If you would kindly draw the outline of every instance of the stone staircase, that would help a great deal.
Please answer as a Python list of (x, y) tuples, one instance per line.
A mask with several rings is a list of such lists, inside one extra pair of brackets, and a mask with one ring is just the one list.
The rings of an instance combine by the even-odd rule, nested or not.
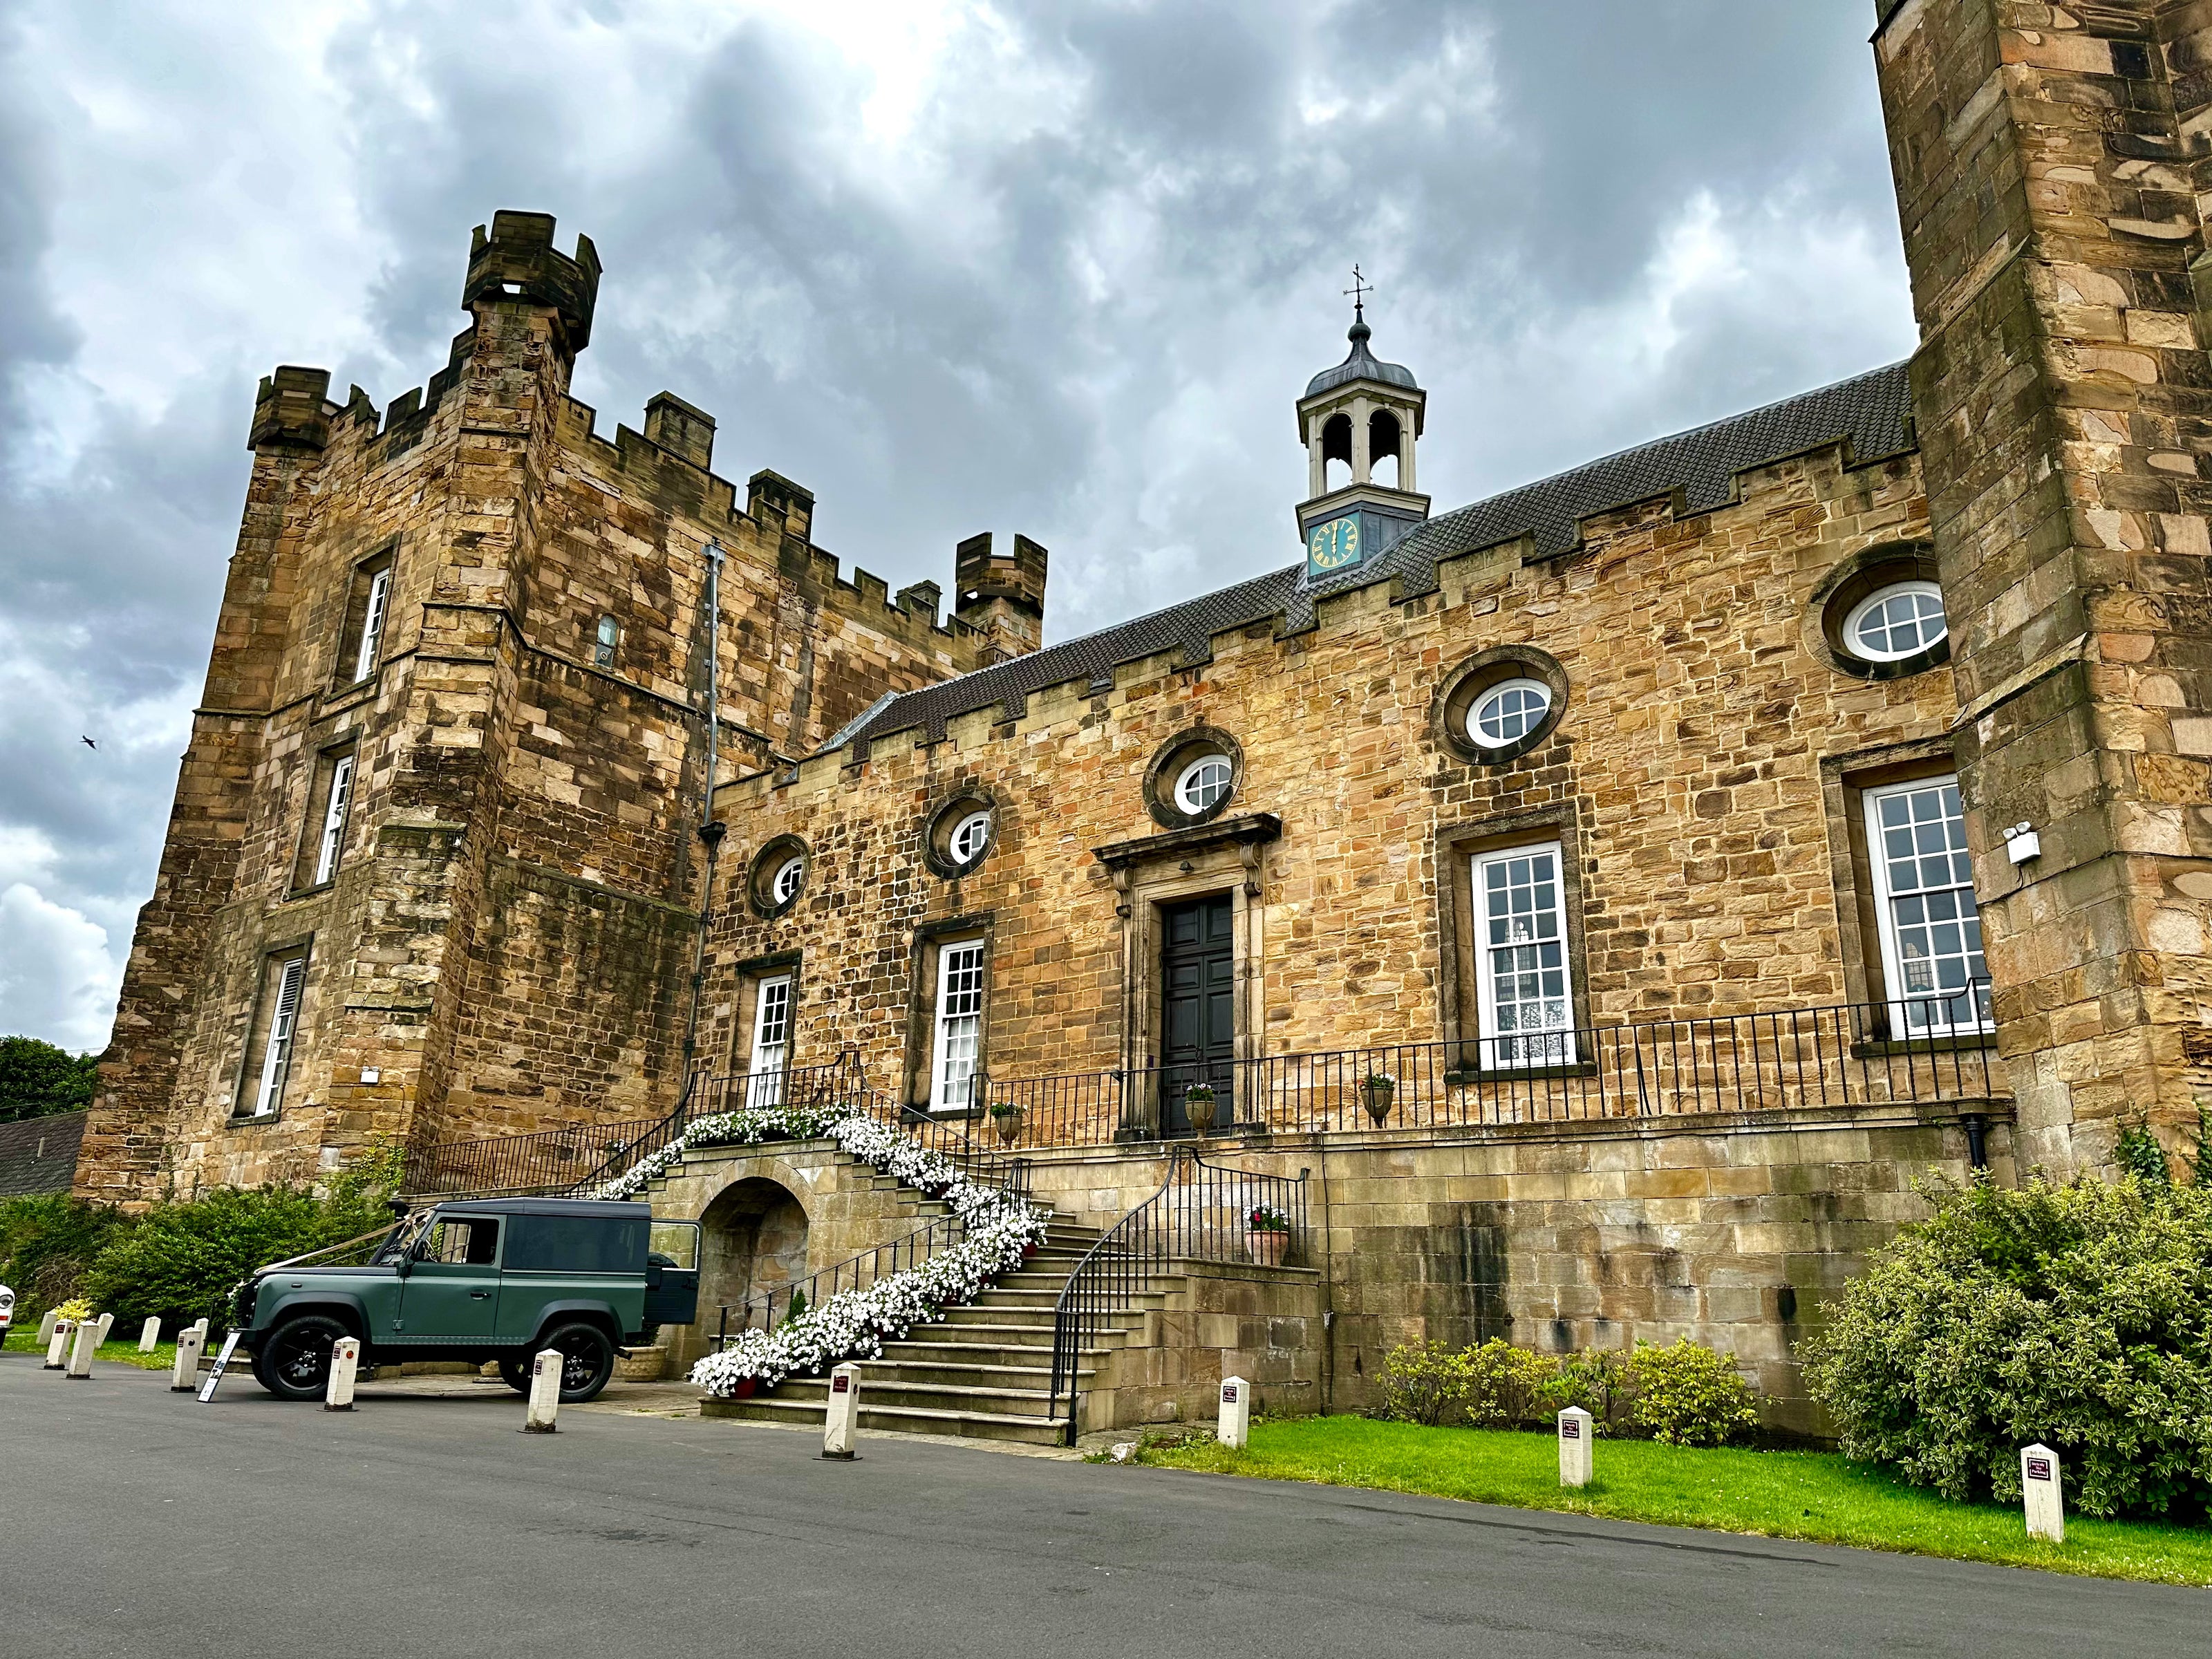
[[(1072, 1272), (1100, 1237), (1099, 1230), (1054, 1218), (1039, 1251), (968, 1304), (945, 1310), (940, 1320), (915, 1328), (904, 1340), (886, 1343), (882, 1358), (861, 1362), (861, 1428), (1052, 1444), (1066, 1443), (1073, 1402), (1063, 1395), (1058, 1416), (1048, 1414), (1056, 1303)], [(820, 1426), (826, 1413), (828, 1380), (793, 1378), (748, 1400), (705, 1400), (702, 1415)], [(1149, 1288), (1127, 1313), (1104, 1318), (1092, 1346), (1079, 1360), (1078, 1392), (1088, 1385), (1101, 1357), (1121, 1346), (1168, 1297), (1164, 1285)]]

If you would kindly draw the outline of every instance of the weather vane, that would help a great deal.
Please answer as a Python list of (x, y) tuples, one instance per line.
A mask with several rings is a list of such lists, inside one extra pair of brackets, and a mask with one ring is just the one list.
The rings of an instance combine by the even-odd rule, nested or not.
[(1355, 299), (1355, 320), (1364, 320), (1364, 296), (1365, 293), (1374, 291), (1372, 285), (1365, 284), (1358, 264), (1355, 263), (1353, 288), (1341, 291)]

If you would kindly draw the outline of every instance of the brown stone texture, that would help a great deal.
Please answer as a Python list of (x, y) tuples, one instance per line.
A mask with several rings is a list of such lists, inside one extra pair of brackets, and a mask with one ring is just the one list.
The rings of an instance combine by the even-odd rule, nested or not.
[[(203, 1185), (313, 1177), (377, 1133), (407, 1137), (497, 1133), (665, 1111), (678, 1095), (702, 863), (696, 834), (705, 781), (706, 548), (723, 549), (719, 633), (722, 773), (739, 776), (808, 752), (880, 695), (964, 670), (979, 649), (863, 571), (848, 581), (810, 536), (813, 497), (770, 472), (738, 490), (710, 471), (713, 421), (669, 395), (609, 442), (568, 390), (575, 353), (587, 338), (599, 265), (587, 240), (563, 256), (544, 216), (500, 214), (471, 256), (466, 330), (445, 369), (379, 414), (359, 389), (334, 403), (323, 371), (283, 368), (264, 385), (254, 417), (252, 481), (154, 896), (143, 913), (79, 1173), (79, 1191), (133, 1201)], [(311, 966), (283, 1108), (269, 1121), (236, 1121), (266, 951), (305, 945)], [(332, 881), (311, 887), (318, 757), (349, 742), (357, 757), (343, 860)], [(388, 552), (393, 576), (376, 667), (354, 684), (364, 587), (358, 568)], [(594, 657), (603, 616), (620, 629), (611, 663)]]
[[(1313, 629), (1285, 636), (1264, 625), (1215, 636), (1208, 661), (1185, 668), (1167, 654), (1122, 667), (1109, 692), (1075, 682), (951, 721), (943, 742), (901, 732), (726, 787), (720, 814), (732, 824), (714, 923), (704, 1052), (722, 1065), (743, 1060), (743, 964), (798, 953), (793, 1064), (821, 1063), (857, 1048), (871, 1079), (917, 1097), (922, 941), (957, 922), (988, 936), (987, 1067), (1009, 1079), (1148, 1063), (1158, 1028), (1140, 984), (1151, 954), (1140, 915), (1159, 897), (1229, 890), (1237, 895), (1242, 975), (1237, 1048), (1245, 1057), (1436, 1040), (1456, 1034), (1450, 921), (1455, 837), (1492, 831), (1561, 838), (1578, 871), (1578, 1012), (1585, 1024), (1840, 1004), (1864, 989), (1845, 969), (1833, 823), (1822, 765), (1945, 740), (1954, 706), (1948, 670), (1873, 681), (1839, 672), (1820, 653), (1816, 589), (1847, 558), (1921, 537), (1926, 526), (1912, 456), (1856, 467), (1833, 447), (1742, 473), (1736, 504), (1683, 518), (1664, 500), (1591, 520), (1573, 554), (1540, 562), (1511, 544), (1444, 563), (1437, 592), (1408, 598), (1379, 584), (1322, 601)], [(1177, 846), (1134, 864), (1125, 894), (1093, 849), (1157, 836), (1142, 781), (1161, 746), (1199, 725), (1227, 732), (1243, 754), (1234, 813), (1279, 817), (1279, 837), (1251, 848)], [(1497, 646), (1533, 646), (1558, 659), (1568, 692), (1549, 739), (1507, 764), (1472, 764), (1437, 737), (1435, 705), (1455, 665)], [(997, 838), (979, 868), (951, 879), (923, 856), (935, 810), (964, 790), (994, 802)], [(770, 919), (746, 895), (746, 872), (763, 848), (796, 836), (811, 860), (799, 902)]]
[[(2000, 1024), (2028, 1157), (2057, 1170), (2104, 1161), (2119, 1126), (2145, 1118), (2175, 1139), (2211, 1077), (2191, 1045), (2212, 1013), (2203, 945), (2212, 884), (2212, 793), (2206, 789), (2212, 604), (2206, 585), (2212, 373), (2203, 347), (2209, 301), (2203, 205), (2212, 170), (2212, 8), (2197, 0), (2033, 5), (2016, 0), (1906, 0), (1887, 6), (1875, 43), (1922, 340), (1912, 376), (1936, 546), (1951, 622), (1960, 705), (1960, 757)], [(2023, 822), (2039, 830), (2042, 857), (2014, 868), (2000, 832)]]

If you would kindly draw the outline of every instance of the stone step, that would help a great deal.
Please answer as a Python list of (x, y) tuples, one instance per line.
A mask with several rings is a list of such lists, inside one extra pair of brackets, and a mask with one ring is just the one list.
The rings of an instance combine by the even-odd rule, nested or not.
[[(892, 1383), (971, 1387), (994, 1387), (1021, 1390), (1049, 1389), (1051, 1376), (1051, 1349), (991, 1351), (990, 1360), (942, 1359), (926, 1344), (921, 1357), (905, 1358), (888, 1357), (884, 1358), (861, 1362), (866, 1385), (872, 1390), (879, 1380)], [(1096, 1366), (1079, 1364), (1077, 1368), (1079, 1385), (1087, 1387)]]
[[(1067, 1441), (1066, 1422), (1034, 1416), (970, 1412), (954, 1413), (918, 1408), (870, 1405), (864, 1395), (858, 1424), (864, 1430), (989, 1438), (1043, 1445), (1061, 1445)], [(708, 1400), (702, 1404), (702, 1416), (798, 1424), (820, 1429), (827, 1411), (821, 1402), (783, 1400), (769, 1396), (744, 1401)]]
[[(913, 1408), (964, 1415), (981, 1413), (1006, 1417), (1044, 1417), (1050, 1400), (1048, 1386), (1018, 1387), (925, 1382), (864, 1368), (861, 1380), (862, 1406)], [(830, 1387), (824, 1379), (789, 1379), (766, 1397), (820, 1405), (827, 1401)]]

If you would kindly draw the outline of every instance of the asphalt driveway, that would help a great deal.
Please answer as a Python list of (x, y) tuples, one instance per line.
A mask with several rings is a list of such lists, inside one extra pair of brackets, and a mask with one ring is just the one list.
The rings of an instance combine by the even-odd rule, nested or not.
[(1364, 1492), (1012, 1456), (906, 1440), (865, 1440), (855, 1464), (821, 1462), (812, 1437), (738, 1424), (569, 1409), (555, 1437), (520, 1435), (521, 1401), (502, 1389), (409, 1393), (367, 1386), (350, 1416), (276, 1402), (236, 1373), (210, 1406), (168, 1392), (166, 1376), (103, 1365), (89, 1382), (41, 1372), (37, 1354), (0, 1352), (0, 1459), (9, 1495), (0, 1540), (0, 1650), (29, 1655), (227, 1656), (313, 1650), (406, 1655), (693, 1655), (968, 1656), (1464, 1655), (2160, 1654), (2198, 1650), (2212, 1613), (2209, 1594)]

